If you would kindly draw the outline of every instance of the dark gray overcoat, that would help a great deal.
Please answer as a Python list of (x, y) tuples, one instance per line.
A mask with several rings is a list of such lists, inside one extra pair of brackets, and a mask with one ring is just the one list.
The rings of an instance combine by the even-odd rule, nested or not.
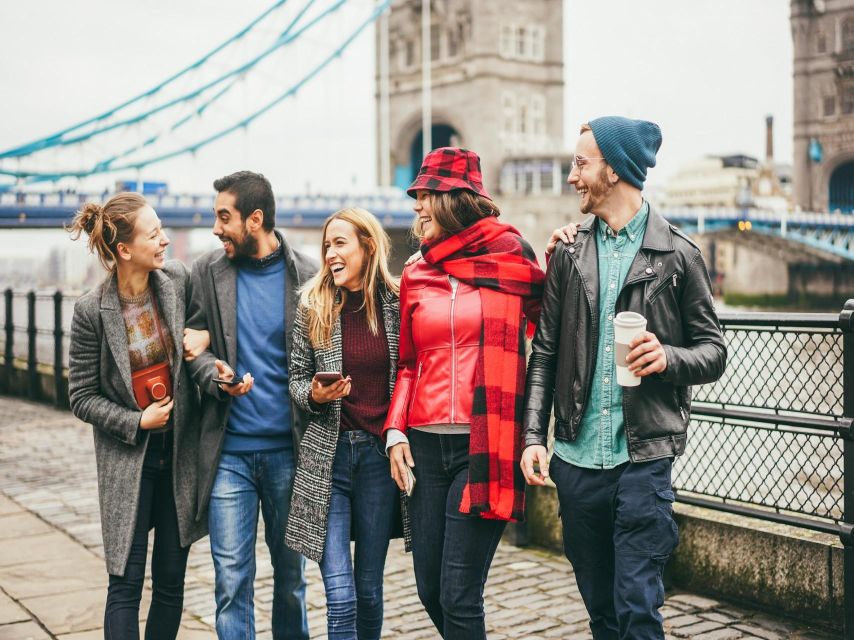
[[(124, 575), (136, 524), (143, 463), (148, 442), (148, 431), (138, 428), (142, 413), (133, 395), (127, 335), (118, 295), (116, 274), (79, 298), (75, 304), (70, 336), (69, 395), (72, 412), (83, 421), (93, 425), (102, 531), (107, 569), (111, 575)], [(198, 509), (196, 497), (199, 434), (198, 393), (185, 368), (182, 356), (182, 344), (189, 271), (180, 261), (168, 261), (163, 269), (150, 273), (150, 283), (173, 340), (172, 369), (174, 407), (172, 413), (174, 433), (173, 466), (173, 483), (181, 546), (187, 546), (207, 533), (206, 522), (197, 522), (195, 516)]]

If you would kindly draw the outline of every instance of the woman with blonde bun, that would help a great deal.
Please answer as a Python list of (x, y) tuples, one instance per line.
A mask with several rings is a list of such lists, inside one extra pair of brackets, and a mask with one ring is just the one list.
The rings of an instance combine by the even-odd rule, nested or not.
[[(192, 358), (208, 346), (208, 333), (184, 330), (185, 302), (188, 298), (189, 270), (181, 263), (164, 259), (169, 242), (156, 212), (139, 193), (118, 193), (102, 205), (87, 202), (76, 215), (69, 229), (74, 240), (86, 233), (90, 251), (96, 253), (108, 273), (106, 280), (76, 300), (72, 322), (69, 370), (69, 393), (72, 412), (80, 419), (93, 425), (104, 552), (109, 578), (104, 621), (104, 638), (125, 640), (139, 637), (139, 609), (145, 573), (149, 529), (155, 529), (151, 568), (153, 593), (146, 624), (145, 639), (175, 639), (183, 610), (184, 577), (190, 544), (206, 534), (206, 518), (197, 518), (196, 488), (198, 437), (197, 393), (183, 365), (183, 357)], [(182, 354), (182, 343), (196, 345)]]

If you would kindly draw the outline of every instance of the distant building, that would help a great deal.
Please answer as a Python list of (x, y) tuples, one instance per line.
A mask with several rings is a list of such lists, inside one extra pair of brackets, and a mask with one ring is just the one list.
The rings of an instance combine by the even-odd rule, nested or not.
[[(563, 0), (431, 0), (431, 68), (432, 146), (467, 146), (481, 155), (485, 185), (489, 191), (497, 192), (505, 158), (559, 153), (563, 147)], [(408, 185), (423, 159), (422, 134), (421, 0), (394, 0), (389, 17), (389, 70), (391, 175), (380, 176), (380, 184)], [(378, 70), (377, 97), (379, 105), (382, 78)], [(381, 32), (378, 28), (378, 57)]]
[(103, 276), (103, 271), (95, 257), (89, 253), (81, 243), (67, 243), (67, 246), (56, 246), (51, 249), (43, 266), (41, 281), (42, 286), (76, 289), (87, 288)]
[(710, 155), (687, 166), (669, 181), (665, 193), (659, 202), (666, 207), (709, 207), (713, 208), (754, 207), (777, 210), (791, 209), (791, 190), (792, 174), (791, 166), (774, 162), (773, 147), (773, 118), (769, 115), (766, 119), (766, 157), (764, 162), (746, 154)]
[(688, 207), (692, 206), (713, 207), (735, 207), (749, 201), (752, 182), (758, 177), (758, 159), (745, 155), (732, 155), (728, 156), (709, 156), (692, 163), (681, 170), (669, 181), (661, 204), (666, 207)]
[(854, 212), (854, 0), (791, 0), (791, 21), (794, 49), (794, 165), (793, 180), (795, 204), (803, 209), (813, 211), (839, 210), (845, 212)]

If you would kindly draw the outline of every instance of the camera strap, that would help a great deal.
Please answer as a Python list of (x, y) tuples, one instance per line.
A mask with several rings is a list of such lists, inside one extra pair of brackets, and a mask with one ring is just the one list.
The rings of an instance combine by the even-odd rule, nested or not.
[(154, 320), (161, 343), (162, 348), (170, 365), (172, 364), (172, 355), (162, 329), (160, 311), (156, 296), (153, 288), (150, 288), (150, 297), (152, 305)]

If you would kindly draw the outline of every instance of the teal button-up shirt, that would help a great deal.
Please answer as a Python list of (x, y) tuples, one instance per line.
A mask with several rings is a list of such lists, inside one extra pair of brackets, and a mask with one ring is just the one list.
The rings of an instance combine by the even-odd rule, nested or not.
[(555, 454), (566, 462), (583, 468), (604, 469), (613, 468), (629, 460), (622, 401), (624, 392), (616, 382), (616, 370), (613, 320), (616, 301), (632, 263), (642, 244), (649, 213), (649, 205), (645, 200), (640, 209), (623, 229), (616, 233), (598, 218), (594, 226), (598, 258), (598, 268), (600, 288), (599, 331), (596, 360), (590, 394), (580, 425), (578, 438), (572, 442), (559, 440), (555, 442)]

